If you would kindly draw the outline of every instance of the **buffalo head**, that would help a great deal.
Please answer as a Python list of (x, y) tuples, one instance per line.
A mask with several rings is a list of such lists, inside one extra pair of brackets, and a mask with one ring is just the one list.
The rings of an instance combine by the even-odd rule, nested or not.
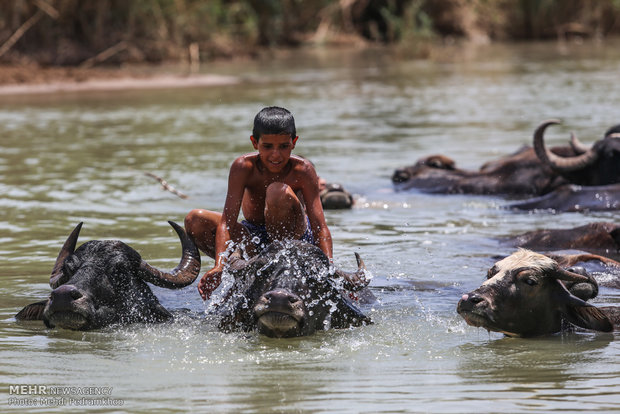
[[(613, 326), (608, 317), (600, 310), (584, 301), (597, 295), (599, 289), (593, 278), (562, 268), (558, 262), (547, 256), (522, 249), (495, 264), (488, 272), (487, 280), (476, 290), (463, 295), (457, 306), (457, 311), (469, 325), (503, 333), (509, 336), (529, 337), (559, 332), (562, 328), (563, 320), (583, 328), (606, 332), (613, 331)], [(569, 291), (566, 282), (571, 291), (576, 293), (579, 297)]]
[(571, 183), (588, 186), (596, 186), (620, 183), (620, 125), (616, 125), (607, 131), (603, 139), (596, 142), (589, 148), (580, 143), (573, 134), (571, 144), (577, 155), (568, 157), (559, 156), (546, 149), (544, 142), (544, 132), (548, 126), (561, 123), (557, 120), (549, 120), (542, 123), (536, 130), (534, 134), (534, 148), (539, 159)]
[(333, 183), (326, 183), (321, 186), (320, 197), (323, 209), (348, 209), (352, 208), (354, 201), (353, 196), (349, 192), (345, 190), (341, 184)]
[(367, 284), (363, 276), (365, 270), (362, 260), (358, 258), (358, 271), (354, 274), (346, 274), (340, 271), (334, 271), (324, 253), (316, 246), (300, 241), (285, 241), (272, 243), (259, 254), (248, 261), (232, 260), (229, 270), (232, 282), (224, 296), (223, 303), (216, 305), (223, 316), (220, 326), (225, 330), (240, 329), (249, 331), (255, 329), (260, 333), (270, 337), (293, 337), (310, 335), (316, 331), (331, 328), (345, 328), (370, 323), (370, 319), (361, 312), (343, 292), (343, 289), (361, 288)]
[(115, 323), (156, 322), (170, 319), (171, 315), (159, 302), (148, 286), (146, 282), (159, 286), (172, 289), (187, 286), (194, 281), (200, 271), (200, 255), (194, 243), (177, 223), (169, 222), (179, 236), (182, 246), (182, 257), (178, 266), (169, 272), (156, 269), (143, 260), (138, 252), (121, 241), (109, 240), (95, 240), (84, 243), (76, 251), (76, 243), (83, 223), (78, 224), (64, 244), (55, 263), (50, 280), (50, 285), (53, 289), (48, 299), (27, 306), (16, 315), (17, 320), (43, 320), (47, 327), (57, 327), (76, 330), (86, 330), (99, 328)]

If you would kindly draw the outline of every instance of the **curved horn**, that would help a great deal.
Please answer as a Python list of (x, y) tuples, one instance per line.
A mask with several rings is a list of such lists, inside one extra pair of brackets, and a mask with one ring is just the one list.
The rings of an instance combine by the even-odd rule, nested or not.
[(592, 283), (592, 281), (586, 276), (581, 275), (573, 272), (571, 272), (562, 268), (558, 267), (556, 271), (553, 273), (553, 277), (560, 280), (568, 281), (578, 283)]
[(578, 155), (580, 155), (587, 152), (590, 148), (585, 145), (585, 144), (581, 143), (574, 132), (571, 132), (570, 145), (574, 152)]
[(590, 149), (580, 155), (574, 157), (566, 158), (558, 156), (550, 151), (545, 146), (543, 136), (546, 128), (551, 125), (560, 123), (559, 120), (552, 119), (544, 122), (537, 128), (534, 134), (534, 147), (536, 154), (541, 161), (559, 173), (566, 173), (583, 169), (595, 162), (598, 158), (598, 153)]
[(50, 286), (54, 289), (63, 284), (68, 280), (68, 276), (65, 275), (63, 271), (63, 265), (68, 256), (74, 253), (79, 234), (82, 228), (83, 222), (80, 222), (74, 229), (63, 245), (59, 253), (50, 277)]
[(362, 289), (367, 286), (370, 282), (370, 278), (366, 277), (367, 273), (365, 265), (359, 254), (355, 252), (356, 261), (357, 261), (358, 268), (356, 272), (347, 272), (340, 270), (335, 270), (335, 275), (338, 277), (342, 277), (345, 281), (344, 285), (345, 289), (352, 291), (358, 291)]
[(184, 229), (172, 221), (168, 221), (178, 235), (182, 245), (182, 257), (180, 263), (172, 270), (168, 272), (164, 272), (149, 265), (146, 261), (142, 260), (140, 267), (140, 275), (142, 279), (157, 286), (172, 289), (178, 289), (189, 285), (194, 282), (198, 275), (201, 267), (200, 254), (192, 239), (185, 233)]

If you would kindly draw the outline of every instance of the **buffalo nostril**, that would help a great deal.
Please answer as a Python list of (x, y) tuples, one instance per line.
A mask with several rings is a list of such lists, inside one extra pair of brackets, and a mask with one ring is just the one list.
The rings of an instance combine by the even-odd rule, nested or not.
[(84, 295), (77, 289), (70, 291), (70, 295), (72, 299), (76, 300), (82, 297)]
[(399, 183), (407, 181), (410, 177), (410, 175), (407, 171), (401, 170), (396, 170), (393, 175), (392, 177), (392, 181), (396, 183)]
[(477, 295), (472, 295), (470, 296), (469, 297), (469, 301), (474, 304), (477, 304), (483, 301), (485, 299)]
[(276, 307), (281, 306), (289, 306), (298, 302), (301, 300), (298, 295), (286, 291), (280, 290), (266, 292), (263, 296), (268, 302), (272, 306)]
[(79, 289), (72, 285), (62, 285), (51, 292), (50, 297), (53, 300), (75, 300), (81, 298), (83, 295)]

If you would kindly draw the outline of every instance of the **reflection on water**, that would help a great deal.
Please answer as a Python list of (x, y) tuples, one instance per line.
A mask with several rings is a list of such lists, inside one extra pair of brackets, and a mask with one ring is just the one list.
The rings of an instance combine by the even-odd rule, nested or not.
[(600, 358), (600, 354), (613, 340), (613, 335), (593, 335), (566, 333), (544, 338), (528, 339), (505, 338), (482, 345), (465, 344), (459, 347), (463, 357), (458, 373), (467, 373), (466, 378), (476, 377), (476, 382), (494, 383), (517, 383), (522, 386), (546, 383), (555, 383), (559, 385), (578, 380), (582, 375), (579, 371), (580, 366), (586, 368)]
[[(4, 95), (0, 104), (0, 237), (1, 271), (0, 352), (3, 362), (1, 403), (6, 405), (10, 383), (113, 387), (112, 397), (125, 400), (124, 410), (244, 412), (481, 412), (618, 411), (620, 348), (612, 335), (577, 333), (532, 340), (510, 339), (467, 326), (454, 311), (461, 294), (478, 286), (497, 255), (510, 254), (495, 238), (544, 227), (573, 227), (589, 221), (618, 220), (615, 212), (579, 214), (515, 213), (502, 208), (506, 201), (499, 197), (436, 196), (394, 191), (389, 180), (393, 170), (426, 155), (444, 152), (464, 168), (476, 168), (489, 159), (508, 154), (530, 141), (533, 130), (542, 119), (558, 117), (565, 121), (548, 137), (551, 145), (565, 142), (573, 129), (583, 142), (590, 143), (617, 121), (619, 46), (611, 43), (573, 46), (564, 55), (552, 45), (518, 45), (454, 51), (431, 61), (397, 61), (382, 51), (324, 51), (280, 57), (267, 62), (216, 64), (209, 70), (239, 77), (241, 84), (189, 90), (126, 91), (10, 97)], [(251, 150), (249, 138), (254, 113), (270, 103), (285, 106), (295, 113), (300, 139), (294, 152), (312, 159), (323, 178), (341, 183), (357, 197), (354, 210), (326, 212), (334, 240), (336, 265), (346, 269), (355, 268), (354, 252), (359, 252), (374, 276), (371, 286), (379, 302), (363, 307), (376, 323), (362, 328), (325, 332), (303, 339), (272, 340), (251, 334), (222, 334), (206, 315), (195, 285), (176, 291), (153, 288), (163, 304), (177, 315), (175, 323), (152, 326), (135, 325), (85, 333), (46, 329), (36, 324), (17, 325), (12, 317), (24, 305), (47, 297), (49, 274), (60, 247), (77, 222), (85, 221), (79, 243), (93, 239), (120, 239), (132, 246), (151, 264), (164, 270), (177, 265), (180, 247), (166, 220), (180, 222), (191, 208), (222, 209), (230, 164), (237, 155)], [(144, 171), (157, 174), (190, 197), (185, 201), (165, 191)], [(618, 292), (605, 288), (599, 301), (617, 302)], [(204, 257), (203, 269), (213, 263)]]
[(592, 334), (563, 334), (550, 337), (529, 340), (506, 338), (479, 345), (466, 344), (459, 347), (462, 354), (458, 371), (464, 381), (489, 390), (493, 388), (498, 395), (509, 393), (521, 394), (522, 398), (518, 405), (525, 409), (579, 410), (590, 410), (593, 405), (598, 406), (602, 410), (615, 410), (614, 396), (618, 394), (613, 383), (607, 381), (617, 377), (617, 362), (612, 360), (610, 366), (604, 367), (598, 366), (614, 338), (611, 334), (596, 335)]

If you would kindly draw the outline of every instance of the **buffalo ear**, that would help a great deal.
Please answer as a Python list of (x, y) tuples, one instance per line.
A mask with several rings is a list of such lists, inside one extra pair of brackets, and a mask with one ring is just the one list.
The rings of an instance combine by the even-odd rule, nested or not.
[(15, 315), (15, 318), (20, 321), (29, 320), (44, 320), (43, 316), (43, 312), (48, 301), (47, 299), (39, 302), (33, 303), (28, 305)]
[(568, 305), (566, 314), (564, 313), (565, 318), (571, 323), (582, 328), (605, 332), (609, 332), (613, 331), (613, 325), (607, 316), (599, 309), (591, 305), (582, 306), (576, 305), (578, 306)]
[(336, 329), (343, 328), (348, 328), (352, 326), (360, 326), (372, 323), (371, 319), (365, 315), (362, 311), (347, 298), (344, 297), (343, 294), (339, 294), (339, 297), (337, 301), (337, 311), (333, 313), (331, 321), (331, 326)]
[(159, 303), (155, 303), (157, 304), (151, 309), (152, 314), (151, 315), (152, 320), (149, 321), (153, 322), (163, 322), (172, 319), (172, 315), (164, 306)]

